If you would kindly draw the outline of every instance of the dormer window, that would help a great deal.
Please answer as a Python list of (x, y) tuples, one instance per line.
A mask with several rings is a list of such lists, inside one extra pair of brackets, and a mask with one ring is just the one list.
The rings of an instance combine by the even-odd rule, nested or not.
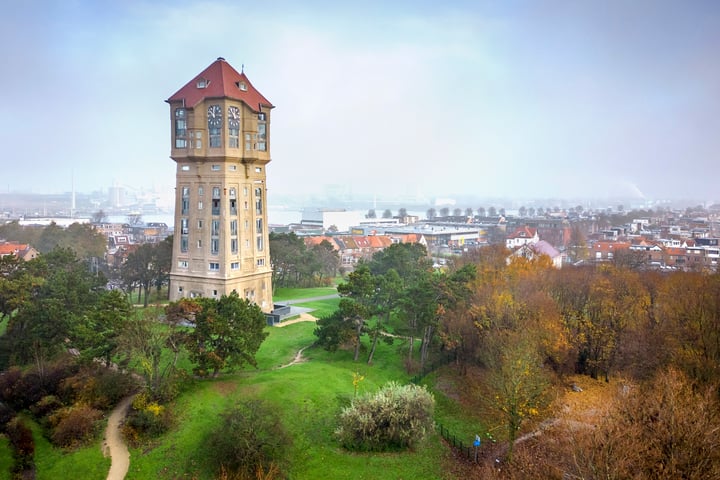
[(237, 82), (236, 84), (241, 91), (247, 91), (247, 85), (245, 82), (239, 81), (241, 82)]
[(197, 88), (199, 88), (203, 89), (208, 87), (209, 83), (210, 82), (206, 79), (201, 77), (197, 81), (197, 85), (196, 83)]

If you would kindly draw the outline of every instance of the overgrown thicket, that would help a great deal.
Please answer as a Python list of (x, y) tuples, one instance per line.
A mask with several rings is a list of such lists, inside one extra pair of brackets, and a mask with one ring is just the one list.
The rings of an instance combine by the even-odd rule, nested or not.
[(351, 405), (343, 409), (339, 417), (339, 425), (335, 433), (341, 444), (347, 449), (361, 451), (391, 451), (411, 448), (422, 442), (433, 429), (434, 399), (424, 386), (408, 385), (401, 385), (391, 382), (381, 388), (378, 392), (353, 399)]
[(48, 429), (48, 436), (55, 445), (62, 447), (76, 447), (95, 437), (102, 412), (114, 405), (130, 391), (136, 387), (135, 381), (130, 375), (95, 365), (81, 366), (73, 358), (65, 357), (46, 366), (43, 377), (35, 368), (25, 370), (15, 367), (4, 372), (0, 377), (0, 400), (1, 408), (0, 421), (4, 418), (6, 423), (19, 412), (27, 411), (43, 426)]

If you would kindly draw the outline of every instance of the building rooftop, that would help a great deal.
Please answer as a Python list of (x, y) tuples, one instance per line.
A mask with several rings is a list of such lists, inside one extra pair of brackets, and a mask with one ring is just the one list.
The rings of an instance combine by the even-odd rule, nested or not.
[(169, 98), (167, 102), (183, 101), (186, 107), (193, 108), (205, 98), (222, 98), (227, 97), (241, 101), (254, 111), (258, 112), (263, 108), (273, 108), (272, 104), (257, 90), (251, 84), (244, 72), (238, 73), (224, 58), (220, 57)]

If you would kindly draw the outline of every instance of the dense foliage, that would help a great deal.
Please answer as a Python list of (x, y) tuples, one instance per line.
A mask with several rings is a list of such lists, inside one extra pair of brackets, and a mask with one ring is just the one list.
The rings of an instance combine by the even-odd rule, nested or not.
[(336, 431), (336, 436), (344, 447), (351, 450), (368, 451), (377, 451), (398, 450), (412, 447), (420, 443), (433, 428), (434, 398), (424, 387), (413, 385), (401, 385), (391, 382), (383, 386), (376, 394), (370, 394), (354, 399), (349, 407), (344, 408), (339, 417), (339, 425)]
[(192, 359), (196, 365), (195, 372), (203, 377), (211, 373), (214, 377), (221, 370), (228, 368), (239, 367), (245, 364), (256, 365), (255, 356), (263, 340), (267, 337), (265, 316), (258, 305), (242, 298), (234, 291), (229, 295), (223, 295), (220, 299), (202, 298), (195, 300), (198, 307), (194, 314), (194, 327), (186, 333), (185, 343)]
[(304, 240), (293, 233), (269, 233), (271, 263), (273, 267), (272, 278), (273, 288), (284, 287), (307, 287), (326, 286), (339, 271), (341, 267), (339, 255), (328, 241), (324, 241), (307, 249)]

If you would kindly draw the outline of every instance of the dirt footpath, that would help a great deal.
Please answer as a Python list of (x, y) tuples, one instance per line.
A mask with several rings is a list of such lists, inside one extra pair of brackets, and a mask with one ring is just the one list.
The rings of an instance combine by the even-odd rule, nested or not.
[(134, 394), (122, 400), (115, 408), (109, 417), (103, 445), (103, 454), (111, 457), (111, 466), (106, 480), (123, 480), (129, 468), (130, 455), (121, 433), (120, 429), (121, 425), (134, 398)]

